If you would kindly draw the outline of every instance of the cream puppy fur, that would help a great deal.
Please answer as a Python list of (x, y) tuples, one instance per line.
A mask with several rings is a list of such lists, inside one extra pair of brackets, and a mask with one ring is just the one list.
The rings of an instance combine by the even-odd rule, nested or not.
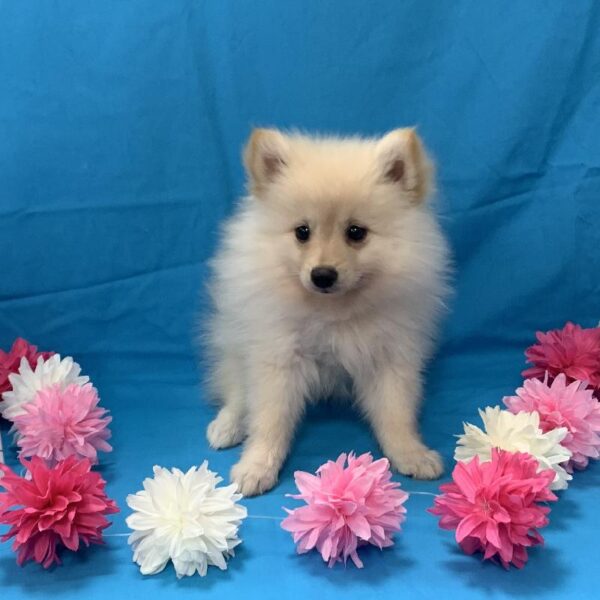
[[(438, 478), (444, 469), (439, 454), (423, 445), (418, 428), (418, 410), (421, 398), (421, 373), (431, 350), (438, 317), (446, 291), (447, 246), (427, 201), (432, 182), (432, 167), (414, 129), (398, 129), (379, 139), (312, 137), (261, 129), (254, 131), (244, 152), (250, 192), (225, 228), (221, 247), (213, 263), (212, 295), (215, 309), (208, 341), (215, 364), (210, 383), (223, 406), (208, 428), (207, 436), (212, 448), (226, 448), (246, 441), (240, 460), (232, 469), (231, 477), (245, 496), (263, 493), (273, 487), (289, 450), (294, 431), (308, 400), (330, 395), (341, 381), (349, 380), (354, 399), (370, 423), (385, 455), (399, 472), (423, 479)], [(352, 448), (351, 439), (340, 451)]]

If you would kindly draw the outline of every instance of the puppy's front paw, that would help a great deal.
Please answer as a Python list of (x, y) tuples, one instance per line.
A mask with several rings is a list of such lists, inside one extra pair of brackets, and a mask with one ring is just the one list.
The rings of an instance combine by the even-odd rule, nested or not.
[(278, 471), (267, 465), (256, 461), (242, 460), (232, 467), (230, 478), (238, 487), (238, 491), (247, 497), (259, 495), (273, 488), (277, 482), (278, 478)]
[(431, 480), (439, 478), (442, 474), (444, 469), (443, 461), (439, 453), (424, 446), (412, 449), (407, 449), (397, 452), (390, 459), (395, 468), (402, 474), (412, 476), (417, 479)]
[(208, 426), (206, 435), (210, 446), (215, 449), (225, 449), (237, 445), (243, 441), (244, 437), (244, 431), (242, 426), (239, 421), (233, 418), (228, 414), (222, 410), (212, 422)]

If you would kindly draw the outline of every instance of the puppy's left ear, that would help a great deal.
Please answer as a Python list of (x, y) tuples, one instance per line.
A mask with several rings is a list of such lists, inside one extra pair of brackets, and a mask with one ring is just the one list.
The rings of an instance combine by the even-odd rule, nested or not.
[(378, 141), (377, 146), (378, 161), (381, 176), (386, 182), (398, 184), (407, 195), (416, 203), (422, 202), (428, 195), (432, 187), (433, 167), (431, 162), (426, 153), (422, 143), (414, 128), (402, 128), (391, 131)]

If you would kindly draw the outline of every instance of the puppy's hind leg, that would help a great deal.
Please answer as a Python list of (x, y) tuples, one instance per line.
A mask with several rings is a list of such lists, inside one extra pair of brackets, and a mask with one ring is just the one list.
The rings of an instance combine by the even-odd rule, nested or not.
[(216, 418), (207, 427), (207, 438), (211, 447), (218, 449), (228, 448), (240, 444), (246, 436), (246, 406), (245, 389), (243, 379), (243, 370), (240, 360), (232, 354), (223, 357), (216, 367), (213, 377), (213, 388), (223, 404)]
[(420, 378), (417, 368), (386, 365), (378, 369), (365, 380), (355, 382), (358, 389), (360, 403), (371, 424), (383, 451), (393, 465), (400, 473), (420, 479), (436, 479), (443, 473), (443, 461), (436, 451), (430, 449), (422, 442), (417, 421), (421, 389)]

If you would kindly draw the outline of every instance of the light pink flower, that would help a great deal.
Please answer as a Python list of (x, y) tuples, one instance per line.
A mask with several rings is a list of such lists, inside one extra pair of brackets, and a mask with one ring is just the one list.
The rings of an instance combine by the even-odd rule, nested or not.
[(31, 344), (22, 338), (17, 338), (8, 352), (0, 350), (0, 401), (2, 398), (2, 394), (12, 388), (9, 379), (9, 375), (13, 373), (17, 373), (19, 369), (21, 358), (25, 357), (32, 368), (35, 367), (38, 357), (42, 357), (45, 360), (54, 354), (53, 352), (37, 352), (37, 347)]
[(593, 395), (593, 389), (587, 387), (586, 383), (578, 381), (568, 383), (565, 375), (561, 372), (549, 386), (547, 381), (535, 379), (525, 380), (522, 387), (516, 390), (516, 396), (504, 397), (504, 403), (512, 413), (537, 411), (540, 416), (540, 428), (545, 432), (564, 426), (569, 431), (561, 444), (573, 453), (568, 467), (585, 468), (590, 458), (596, 459), (600, 457), (600, 403)]
[(547, 525), (550, 508), (537, 504), (541, 502), (553, 501), (558, 498), (548, 489), (555, 475), (552, 469), (537, 472), (538, 462), (528, 454), (510, 452), (494, 449), (490, 461), (481, 463), (477, 455), (468, 463), (458, 462), (452, 474), (453, 482), (440, 486), (442, 494), (435, 499), (435, 506), (428, 511), (440, 517), (439, 526), (443, 529), (456, 531), (455, 538), (466, 554), (483, 553), (483, 559), (498, 560), (507, 570), (511, 564), (521, 569), (528, 559), (527, 548), (544, 543), (537, 529)]
[(64, 390), (60, 384), (44, 388), (37, 393), (33, 401), (23, 406), (25, 413), (14, 418), (14, 424), (18, 433), (17, 440), (22, 457), (38, 456), (53, 464), (72, 455), (78, 458), (88, 458), (93, 463), (97, 463), (97, 451), (112, 451), (111, 447), (106, 441), (110, 436), (110, 431), (107, 427), (112, 420), (105, 409), (98, 407), (99, 399), (95, 387), (88, 383), (82, 386), (70, 383)]
[(523, 377), (530, 378), (545, 379), (546, 371), (552, 380), (560, 373), (564, 373), (570, 381), (578, 380), (587, 382), (598, 391), (600, 391), (600, 327), (584, 329), (579, 326), (569, 322), (562, 330), (554, 330), (546, 332), (538, 332), (536, 335), (538, 343), (529, 347), (525, 352), (527, 360), (533, 366), (523, 371)]
[(346, 562), (349, 556), (359, 569), (363, 565), (357, 554), (358, 545), (371, 544), (381, 548), (393, 545), (392, 537), (395, 532), (400, 531), (406, 510), (403, 505), (409, 495), (399, 488), (400, 484), (392, 481), (388, 460), (384, 458), (374, 461), (369, 452), (357, 457), (352, 453), (347, 456), (342, 453), (336, 462), (330, 461), (320, 467), (315, 475), (299, 471), (295, 473), (295, 480), (300, 493), (291, 497), (304, 500), (306, 505), (291, 511), (286, 509), (289, 515), (282, 523), (283, 529), (292, 533), (299, 554), (304, 553), (316, 548), (331, 568), (338, 561)]
[(87, 460), (79, 461), (73, 455), (50, 469), (41, 458), (35, 457), (28, 461), (22, 460), (23, 466), (29, 471), (30, 479), (18, 476), (5, 465), (0, 465), (0, 487), (7, 491), (0, 494), (0, 523), (11, 527), (2, 538), (2, 542), (14, 538), (13, 549), (17, 554), (17, 561), (20, 566), (30, 558), (47, 568), (55, 563), (61, 564), (56, 550), (61, 545), (76, 552), (81, 544), (102, 544), (102, 533), (110, 524), (105, 515), (119, 512), (116, 504), (105, 495), (105, 483), (99, 474), (91, 471), (91, 463)]

